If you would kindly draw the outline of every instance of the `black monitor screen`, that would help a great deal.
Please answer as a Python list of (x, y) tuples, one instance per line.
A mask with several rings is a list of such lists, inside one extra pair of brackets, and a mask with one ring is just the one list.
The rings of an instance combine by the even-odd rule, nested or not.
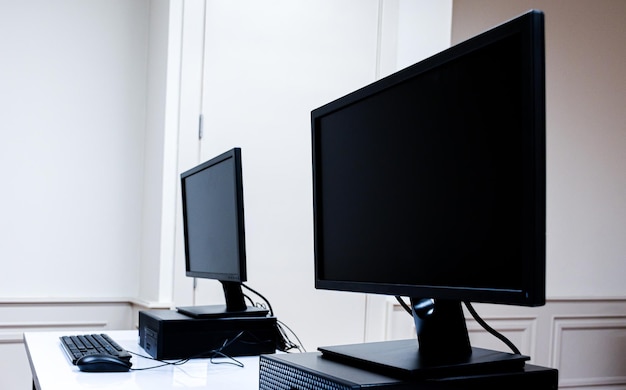
[(226, 281), (241, 282), (246, 281), (244, 223), (240, 150), (235, 148), (212, 159), (186, 172), (181, 175), (183, 203), (183, 221), (185, 234), (186, 272), (187, 276), (215, 279)]
[(526, 305), (542, 305), (545, 299), (545, 135), (543, 31), (535, 13), (523, 17), (489, 31), (317, 109), (312, 112), (316, 284), (318, 288), (419, 297)]

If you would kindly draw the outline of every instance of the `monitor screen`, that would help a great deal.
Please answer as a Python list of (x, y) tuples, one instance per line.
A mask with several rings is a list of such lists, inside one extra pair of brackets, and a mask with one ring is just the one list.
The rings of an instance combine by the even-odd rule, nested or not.
[(543, 13), (532, 11), (312, 111), (315, 283), (317, 288), (454, 301), (470, 301), (532, 306), (543, 305), (545, 300), (545, 109)]

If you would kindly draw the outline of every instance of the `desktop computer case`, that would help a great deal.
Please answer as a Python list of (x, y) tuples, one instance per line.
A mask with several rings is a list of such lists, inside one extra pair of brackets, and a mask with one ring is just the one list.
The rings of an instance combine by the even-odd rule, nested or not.
[(155, 359), (182, 359), (203, 356), (207, 357), (212, 355), (211, 351), (221, 350), (226, 356), (249, 356), (274, 353), (276, 349), (277, 333), (276, 317), (241, 317), (219, 318), (195, 318), (189, 317), (172, 310), (139, 311), (139, 345)]
[(529, 365), (528, 364), (522, 369), (510, 372), (500, 372), (495, 374), (468, 375), (460, 377), (414, 380), (403, 380), (383, 375), (329, 360), (316, 351), (311, 353), (263, 355), (260, 357), (259, 390), (341, 390), (356, 389), (379, 390), (433, 389), (448, 389), (525, 390), (556, 390), (558, 386), (558, 370)]

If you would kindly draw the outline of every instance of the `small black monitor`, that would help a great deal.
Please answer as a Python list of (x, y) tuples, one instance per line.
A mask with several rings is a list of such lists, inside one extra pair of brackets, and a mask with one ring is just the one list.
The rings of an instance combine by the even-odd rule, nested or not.
[(181, 182), (186, 276), (218, 280), (222, 283), (226, 304), (184, 307), (177, 308), (179, 312), (195, 317), (256, 316), (267, 314), (267, 310), (246, 305), (241, 287), (241, 283), (247, 280), (246, 265), (245, 233), (241, 153), (241, 148), (235, 148), (211, 159), (181, 174)]
[[(420, 348), (409, 348), (427, 367), (440, 361), (451, 366), (473, 359), (460, 302), (465, 301), (531, 306), (545, 304), (545, 136), (544, 25), (542, 11), (532, 11), (312, 111), (315, 282), (316, 288), (411, 297)], [(370, 349), (357, 347), (363, 353), (353, 359), (369, 361), (382, 350), (380, 346)], [(329, 355), (340, 353), (331, 348)]]

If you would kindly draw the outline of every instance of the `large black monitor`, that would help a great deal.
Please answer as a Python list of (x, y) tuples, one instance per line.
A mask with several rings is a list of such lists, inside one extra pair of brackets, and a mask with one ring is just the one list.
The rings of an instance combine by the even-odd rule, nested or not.
[[(544, 25), (542, 11), (532, 11), (312, 111), (315, 288), (411, 297), (420, 349), (407, 358), (419, 366), (462, 365), (480, 357), (469, 343), (461, 301), (532, 306), (545, 304), (545, 126)], [(355, 346), (355, 357), (349, 347), (323, 348), (325, 356), (376, 365), (396, 364), (371, 360), (386, 354), (393, 355), (394, 345)], [(420, 369), (411, 363), (408, 371)]]
[(223, 286), (226, 305), (185, 306), (177, 308), (179, 312), (195, 317), (254, 316), (265, 315), (267, 310), (246, 305), (240, 284), (247, 279), (246, 266), (245, 233), (241, 153), (241, 148), (235, 148), (211, 159), (181, 174), (181, 182), (186, 273), (187, 277), (214, 279), (220, 281)]

